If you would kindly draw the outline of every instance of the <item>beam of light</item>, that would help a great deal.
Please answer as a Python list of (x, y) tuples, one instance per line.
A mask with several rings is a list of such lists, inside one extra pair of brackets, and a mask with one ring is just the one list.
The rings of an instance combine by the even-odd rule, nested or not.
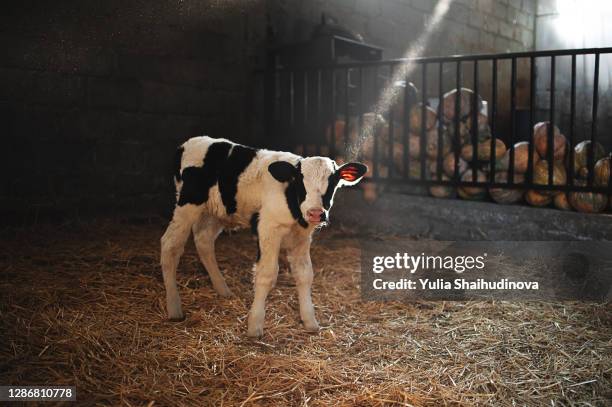
[[(397, 66), (388, 87), (384, 88), (378, 101), (374, 106), (375, 117), (386, 112), (395, 101), (400, 91), (399, 87), (393, 85), (397, 82), (405, 79), (408, 75), (412, 73), (416, 65), (412, 59), (421, 55), (426, 48), (432, 33), (437, 29), (444, 16), (446, 15), (453, 0), (439, 0), (435, 7), (429, 20), (426, 24), (423, 32), (411, 46), (406, 51), (402, 57), (407, 61)], [(373, 129), (376, 124), (376, 120), (366, 120), (363, 125), (360, 133), (355, 141), (347, 147), (347, 154), (350, 161), (356, 159), (363, 144), (373, 133)]]

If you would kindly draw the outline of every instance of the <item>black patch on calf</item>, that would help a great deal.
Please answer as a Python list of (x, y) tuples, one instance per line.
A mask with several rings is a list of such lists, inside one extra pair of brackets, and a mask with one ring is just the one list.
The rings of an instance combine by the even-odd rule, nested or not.
[(223, 164), (227, 157), (232, 145), (226, 142), (217, 142), (210, 145), (204, 158), (202, 167), (188, 167), (183, 169), (182, 176), (183, 183), (179, 199), (177, 204), (180, 206), (187, 204), (193, 204), (200, 205), (208, 200), (210, 188), (214, 186), (218, 181), (219, 175), (223, 168)]
[(251, 232), (256, 236), (257, 246), (257, 257), (256, 261), (258, 262), (260, 260), (261, 256), (261, 252), (259, 244), (258, 229), (259, 217), (259, 213), (255, 212), (251, 217), (250, 220)]
[(322, 197), (323, 206), (325, 210), (329, 210), (331, 206), (331, 202), (335, 191), (340, 179), (337, 173), (334, 173), (329, 176), (328, 181), (328, 186), (325, 193)]
[(174, 176), (176, 181), (179, 182), (181, 181), (181, 169), (182, 155), (184, 151), (184, 148), (185, 147), (181, 146), (177, 148), (174, 159)]
[(304, 202), (306, 196), (306, 192), (303, 180), (303, 175), (301, 172), (301, 163), (298, 162), (296, 175), (292, 181), (290, 181), (285, 191), (286, 200), (290, 211), (292, 215), (302, 227), (307, 228), (308, 224), (302, 215), (300, 208), (301, 203)]
[(250, 219), (250, 225), (251, 231), (253, 235), (258, 236), (258, 229), (259, 217), (259, 213), (257, 212), (253, 214)]
[(226, 161), (223, 164), (223, 169), (219, 175), (219, 189), (222, 201), (226, 209), (227, 214), (230, 215), (237, 211), (237, 203), (236, 199), (238, 180), (239, 177), (256, 156), (257, 150), (252, 148), (240, 145), (235, 145)]
[(296, 174), (297, 170), (295, 166), (290, 163), (286, 161), (277, 161), (272, 163), (268, 166), (268, 170), (273, 177), (278, 181), (282, 183), (291, 181)]

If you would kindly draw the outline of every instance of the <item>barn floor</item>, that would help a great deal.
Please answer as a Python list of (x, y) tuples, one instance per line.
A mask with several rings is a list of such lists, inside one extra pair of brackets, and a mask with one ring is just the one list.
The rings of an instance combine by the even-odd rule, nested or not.
[(313, 297), (322, 331), (310, 335), (300, 328), (296, 294), (286, 263), (282, 263), (278, 283), (268, 299), (265, 336), (259, 342), (246, 338), (246, 318), (251, 296), (251, 266), (257, 249), (249, 233), (222, 234), (218, 242), (218, 260), (235, 295), (233, 299), (218, 299), (190, 243), (180, 265), (179, 280), (186, 320), (177, 324), (165, 320), (163, 287), (158, 262), (158, 243), (164, 227), (161, 222), (145, 223), (100, 221), (84, 224), (0, 232), (0, 384), (76, 385), (78, 404), (127, 405), (347, 405), (496, 405), (611, 405), (612, 394), (612, 306), (606, 304), (479, 302), (425, 302), (414, 304), (361, 302), (358, 284), (359, 249), (355, 234), (331, 228), (318, 233), (312, 254), (316, 273)]

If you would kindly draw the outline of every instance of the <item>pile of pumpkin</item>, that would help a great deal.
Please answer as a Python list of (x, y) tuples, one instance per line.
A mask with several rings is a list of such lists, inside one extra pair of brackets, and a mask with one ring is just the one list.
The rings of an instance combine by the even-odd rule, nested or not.
[[(513, 183), (519, 185), (525, 182), (529, 158), (529, 142), (519, 142), (508, 149), (501, 139), (493, 140), (486, 116), (480, 113), (481, 97), (477, 98), (478, 113), (477, 152), (477, 164), (473, 165), (472, 123), (473, 117), (472, 110), (474, 93), (470, 90), (462, 88), (459, 96), (461, 101), (458, 132), (460, 148), (459, 153), (458, 171), (461, 181), (492, 182), (490, 170), (494, 144), (495, 146), (495, 183), (509, 183), (510, 155), (514, 154)], [(559, 209), (593, 213), (602, 212), (607, 208), (610, 200), (606, 194), (587, 192), (565, 192), (558, 190), (526, 190), (522, 188), (499, 188), (475, 186), (462, 186), (457, 188), (445, 185), (430, 186), (429, 191), (432, 196), (446, 198), (458, 196), (464, 199), (475, 200), (485, 199), (487, 194), (496, 202), (504, 204), (518, 203), (524, 200), (532, 206), (542, 207), (552, 204)], [(443, 96), (442, 118), (431, 107), (425, 106), (425, 140), (427, 163), (427, 179), (449, 181), (454, 177), (456, 156), (452, 148), (452, 141), (455, 137), (455, 103), (458, 91), (453, 90)], [(547, 160), (549, 122), (539, 122), (533, 128), (533, 184), (540, 185), (549, 185), (549, 164)], [(569, 169), (569, 144), (565, 137), (555, 125), (553, 139), (552, 185), (566, 185)], [(423, 116), (422, 105), (416, 105), (410, 112), (410, 122), (409, 153), (413, 161), (419, 164)], [(595, 186), (604, 187), (608, 185), (610, 170), (610, 158), (601, 144), (596, 143), (592, 151), (595, 161), (593, 180)], [(574, 146), (574, 186), (584, 186), (588, 177), (587, 162), (591, 141), (584, 141)], [(437, 158), (441, 151), (443, 156), (441, 178), (437, 178)], [(411, 162), (410, 177), (420, 177), (420, 171), (415, 172)], [(442, 148), (438, 148), (438, 141), (441, 135), (443, 143)]]

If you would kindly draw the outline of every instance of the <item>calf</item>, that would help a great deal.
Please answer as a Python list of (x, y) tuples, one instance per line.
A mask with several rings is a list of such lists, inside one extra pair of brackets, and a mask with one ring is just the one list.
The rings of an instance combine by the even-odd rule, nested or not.
[(183, 316), (176, 280), (176, 270), (189, 234), (193, 232), (197, 251), (217, 293), (224, 297), (232, 295), (217, 265), (213, 244), (223, 228), (250, 227), (258, 238), (258, 254), (254, 269), (254, 300), (248, 317), (248, 336), (259, 337), (263, 332), (266, 297), (277, 280), (279, 249), (285, 249), (297, 287), (301, 318), (307, 331), (315, 331), (319, 329), (311, 298), (311, 288), (313, 275), (310, 253), (311, 237), (315, 228), (327, 222), (335, 191), (339, 186), (358, 184), (368, 168), (361, 163), (348, 163), (339, 167), (333, 160), (325, 157), (302, 157), (290, 153), (255, 149), (224, 140), (204, 136), (190, 139), (178, 149), (175, 164), (176, 204), (171, 222), (161, 240), (161, 264), (166, 291), (167, 309), (170, 320), (182, 320)]

